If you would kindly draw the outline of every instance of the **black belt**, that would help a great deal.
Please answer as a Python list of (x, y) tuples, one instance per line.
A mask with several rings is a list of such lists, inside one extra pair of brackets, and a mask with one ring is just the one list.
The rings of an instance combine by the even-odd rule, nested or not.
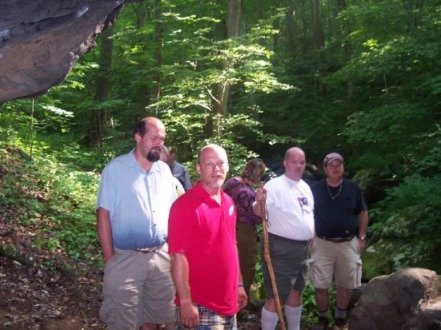
[(142, 248), (135, 249), (135, 251), (143, 253), (150, 253), (159, 251), (164, 245), (167, 242), (163, 242), (163, 243), (159, 245), (154, 247)]
[(320, 239), (335, 243), (339, 243), (351, 241), (355, 236), (356, 235), (351, 235), (353, 236), (343, 237), (334, 238), (322, 237), (318, 236)]
[(268, 233), (269, 236), (279, 240), (283, 240), (304, 245), (305, 245), (309, 244), (310, 240), (297, 240), (291, 239), (277, 235), (270, 233)]

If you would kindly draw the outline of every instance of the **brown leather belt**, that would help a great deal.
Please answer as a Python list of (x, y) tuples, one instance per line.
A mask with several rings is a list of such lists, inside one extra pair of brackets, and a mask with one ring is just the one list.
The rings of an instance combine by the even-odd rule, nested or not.
[(345, 237), (334, 238), (322, 237), (318, 236), (320, 239), (335, 243), (339, 243), (351, 241), (355, 236), (356, 235), (351, 235), (353, 236)]
[(135, 250), (135, 251), (143, 253), (150, 253), (159, 251), (163, 246), (164, 246), (165, 242), (161, 244), (161, 245), (153, 247), (145, 248), (139, 248)]

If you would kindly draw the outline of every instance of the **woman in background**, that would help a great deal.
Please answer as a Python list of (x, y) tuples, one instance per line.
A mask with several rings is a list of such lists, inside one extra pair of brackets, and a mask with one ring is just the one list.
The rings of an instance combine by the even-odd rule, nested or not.
[(224, 191), (234, 200), (237, 211), (237, 223), (236, 225), (240, 267), (245, 291), (250, 298), (249, 291), (254, 278), (255, 265), (257, 250), (257, 234), (256, 225), (261, 222), (261, 218), (255, 215), (252, 210), (252, 204), (255, 199), (255, 189), (251, 186), (259, 184), (266, 169), (264, 162), (260, 159), (256, 158), (247, 162), (240, 176), (230, 178), (224, 185)]

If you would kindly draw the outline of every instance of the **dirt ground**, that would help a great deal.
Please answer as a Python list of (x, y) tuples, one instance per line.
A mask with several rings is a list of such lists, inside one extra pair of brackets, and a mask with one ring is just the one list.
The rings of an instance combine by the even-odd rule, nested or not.
[[(102, 271), (101, 266), (95, 266), (69, 259), (61, 253), (50, 254), (46, 251), (35, 248), (33, 242), (34, 233), (40, 229), (13, 225), (0, 216), (0, 329), (59, 330), (104, 329), (104, 324), (98, 319), (98, 312), (101, 301), (101, 289)], [(243, 329), (259, 329), (258, 309), (256, 305), (256, 310), (240, 322), (239, 327)]]
[(100, 289), (102, 274), (100, 269), (68, 258), (61, 253), (50, 254), (46, 251), (37, 249), (33, 243), (34, 232), (40, 229), (14, 225), (10, 217), (0, 217), (0, 329), (65, 329), (69, 330), (90, 329), (100, 329), (104, 326), (99, 320), (97, 314), (100, 302)]
[[(0, 203), (0, 329), (29, 330), (71, 330), (104, 329), (104, 324), (99, 320), (98, 313), (101, 302), (101, 283), (103, 275), (102, 264), (93, 265), (68, 258), (61, 250), (50, 253), (36, 247), (37, 237), (44, 240), (45, 230), (45, 224), (21, 225), (17, 224), (18, 215), (17, 210), (9, 209)], [(260, 326), (260, 311), (264, 301), (254, 302), (249, 305), (249, 311), (238, 313), (238, 325), (240, 329), (258, 330)], [(302, 330), (311, 329), (306, 324), (302, 324)]]

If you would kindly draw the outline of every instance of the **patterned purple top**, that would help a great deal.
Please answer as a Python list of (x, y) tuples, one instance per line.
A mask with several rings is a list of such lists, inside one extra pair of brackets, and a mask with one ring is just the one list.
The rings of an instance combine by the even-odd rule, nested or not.
[(234, 201), (237, 209), (237, 217), (238, 221), (255, 225), (261, 222), (261, 218), (255, 215), (252, 210), (252, 205), (255, 199), (255, 193), (254, 189), (247, 184), (239, 181), (238, 179), (233, 177), (226, 182), (223, 189)]

